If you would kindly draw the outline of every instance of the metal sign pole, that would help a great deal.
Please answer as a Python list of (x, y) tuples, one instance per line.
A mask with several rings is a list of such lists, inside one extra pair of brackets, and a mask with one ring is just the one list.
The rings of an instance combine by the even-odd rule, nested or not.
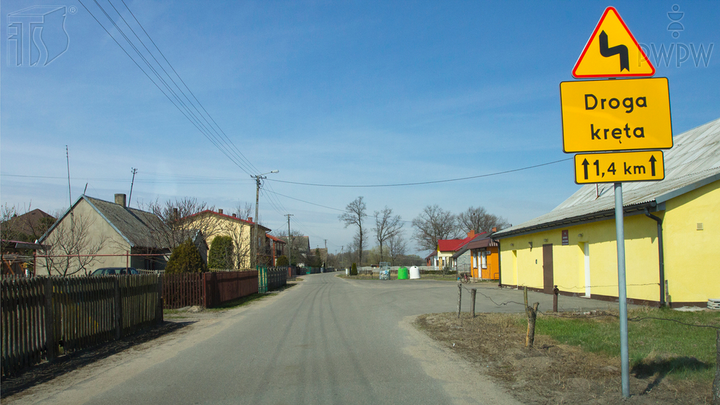
[(619, 291), (620, 332), (621, 348), (622, 395), (626, 398), (629, 397), (629, 368), (628, 335), (627, 301), (626, 284), (625, 254), (624, 233), (624, 220), (622, 187), (622, 183), (614, 183), (615, 201), (616, 234), (617, 246), (618, 277)]

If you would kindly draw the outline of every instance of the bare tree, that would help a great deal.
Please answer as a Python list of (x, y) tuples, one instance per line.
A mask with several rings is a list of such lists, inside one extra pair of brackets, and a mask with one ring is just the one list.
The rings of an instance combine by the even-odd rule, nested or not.
[(454, 238), (458, 235), (455, 216), (450, 212), (442, 209), (437, 205), (427, 205), (417, 217), (413, 219), (412, 225), (417, 231), (413, 237), (416, 241), (421, 249), (429, 250), (433, 250), (437, 249), (439, 240), (450, 239)]
[(80, 273), (87, 275), (92, 264), (98, 260), (97, 254), (105, 247), (107, 240), (104, 236), (90, 237), (90, 231), (94, 224), (94, 220), (75, 214), (70, 213), (62, 222), (57, 224), (43, 241), (43, 245), (47, 246), (44, 252), (45, 267), (50, 275), (57, 275), (65, 277)]
[(247, 202), (243, 205), (239, 204), (236, 208), (236, 213), (237, 217), (241, 219), (248, 220), (251, 215), (252, 215), (253, 205)]
[(295, 230), (291, 230), (289, 238), (286, 231), (280, 230), (274, 235), (277, 237), (282, 239), (286, 241), (286, 245), (283, 253), (287, 256), (289, 255), (288, 259), (289, 261), (292, 257), (293, 263), (290, 265), (294, 265), (302, 261), (298, 259), (302, 258), (301, 257), (300, 245), (295, 238), (303, 236), (300, 232)]
[(500, 230), (509, 226), (509, 225), (505, 219), (489, 213), (482, 207), (478, 207), (476, 208), (471, 206), (468, 210), (462, 213), (457, 216), (457, 222), (461, 232), (465, 232), (473, 230), (477, 233), (487, 232), (491, 232), (493, 228)]
[(367, 216), (366, 211), (366, 205), (363, 200), (364, 196), (359, 196), (347, 205), (344, 213), (339, 216), (339, 220), (344, 223), (346, 229), (350, 225), (358, 226), (358, 230), (354, 238), (354, 241), (357, 248), (358, 256), (358, 265), (362, 264), (363, 246), (364, 235), (363, 224), (364, 220)]
[(18, 240), (18, 232), (17, 228), (13, 226), (12, 221), (18, 217), (17, 210), (17, 206), (10, 206), (6, 203), (0, 207), (0, 237), (3, 241)]
[(359, 231), (353, 236), (353, 241), (350, 247), (354, 251), (357, 258), (358, 258), (357, 265), (358, 267), (362, 266), (362, 258), (364, 257), (364, 253), (362, 246), (363, 241), (366, 236), (366, 230), (361, 231), (357, 230)]
[(382, 262), (384, 258), (383, 253), (384, 253), (383, 248), (384, 242), (400, 233), (404, 224), (400, 215), (392, 215), (392, 209), (385, 206), (383, 211), (374, 211), (376, 239), (378, 241), (379, 247), (380, 262)]
[(233, 242), (233, 248), (232, 252), (234, 265), (239, 269), (243, 268), (245, 264), (250, 262), (251, 251), (250, 242), (250, 238), (248, 237), (252, 232), (250, 226), (244, 226), (239, 228), (239, 232), (229, 232)]
[(199, 229), (207, 239), (213, 237), (217, 232), (210, 218), (193, 221), (192, 227), (186, 226), (186, 218), (192, 216), (196, 215), (206, 210), (214, 210), (214, 207), (210, 207), (204, 202), (198, 202), (196, 198), (189, 198), (187, 197), (174, 200), (167, 200), (164, 204), (157, 200), (142, 208), (158, 217), (160, 221), (147, 224), (151, 229), (152, 234), (156, 238), (159, 245), (171, 249), (192, 238)]
[[(55, 221), (55, 217), (51, 216), (42, 216), (39, 214), (35, 216), (27, 215), (33, 212), (30, 204), (25, 208), (21, 209), (16, 206), (9, 206), (6, 202), (0, 209), (0, 239), (7, 241), (11, 240), (18, 241), (32, 242), (38, 239), (52, 226)], [(20, 214), (21, 210), (25, 213)]]
[(392, 265), (395, 265), (395, 261), (401, 256), (406, 254), (407, 245), (403, 237), (402, 233), (399, 233), (388, 239), (387, 243), (388, 247), (388, 254)]

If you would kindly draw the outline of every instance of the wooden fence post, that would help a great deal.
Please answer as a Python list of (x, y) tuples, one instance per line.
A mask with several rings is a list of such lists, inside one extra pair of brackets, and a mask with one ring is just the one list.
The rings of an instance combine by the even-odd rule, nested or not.
[(462, 285), (459, 281), (458, 284), (458, 296), (457, 311), (457, 315), (458, 319), (460, 317), (461, 309), (461, 303), (462, 289)]
[(57, 357), (56, 348), (57, 350), (54, 331), (54, 314), (52, 302), (52, 279), (49, 275), (45, 281), (45, 331), (47, 355), (48, 361), (52, 361)]
[(472, 309), (472, 318), (476, 317), (475, 316), (476, 296), (477, 290), (478, 289), (474, 288), (472, 289), (471, 290)]
[(119, 340), (122, 336), (123, 325), (122, 312), (122, 300), (120, 286), (118, 277), (114, 277), (113, 283), (114, 285), (114, 294), (115, 314), (114, 318), (115, 326), (115, 338)]
[(528, 325), (525, 346), (532, 348), (534, 343), (535, 325), (536, 324), (537, 310), (539, 306), (538, 302), (534, 303), (532, 308), (528, 306), (528, 302), (527, 287), (524, 287), (524, 302), (525, 306), (526, 314), (528, 318)]

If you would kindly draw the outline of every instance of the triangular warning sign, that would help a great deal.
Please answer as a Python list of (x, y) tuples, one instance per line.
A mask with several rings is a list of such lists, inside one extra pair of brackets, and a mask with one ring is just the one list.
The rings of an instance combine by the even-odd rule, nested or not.
[(587, 43), (572, 72), (574, 78), (599, 78), (622, 77), (653, 76), (655, 69), (614, 7), (608, 7), (601, 18)]

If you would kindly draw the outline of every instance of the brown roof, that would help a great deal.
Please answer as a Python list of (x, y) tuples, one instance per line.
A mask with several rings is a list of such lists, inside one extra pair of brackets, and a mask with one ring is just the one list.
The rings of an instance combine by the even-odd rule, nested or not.
[[(44, 232), (50, 225), (55, 222), (55, 218), (52, 216), (39, 209), (35, 209), (24, 214), (12, 218), (2, 224), (2, 226), (12, 230), (13, 236), (18, 237), (22, 235), (32, 238), (39, 238), (43, 234), (34, 234), (38, 231)], [(52, 221), (48, 224), (43, 226), (43, 221)]]

